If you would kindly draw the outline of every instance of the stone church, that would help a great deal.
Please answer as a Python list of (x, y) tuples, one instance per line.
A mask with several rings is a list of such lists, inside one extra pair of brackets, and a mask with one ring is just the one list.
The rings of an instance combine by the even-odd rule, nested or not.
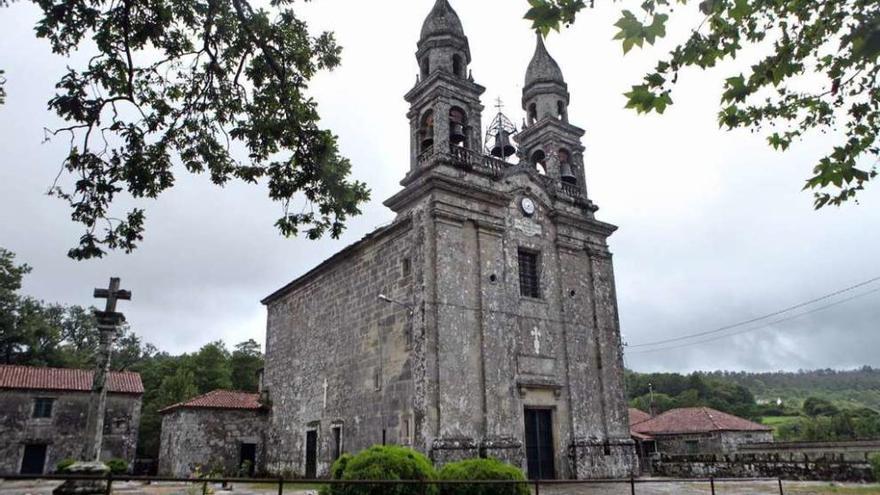
[(569, 91), (562, 72), (540, 39), (526, 72), (522, 103), (527, 119), (518, 133), (501, 114), (493, 125), (492, 142), (484, 143), (481, 97), (485, 90), (470, 75), (471, 52), (460, 19), (446, 0), (437, 0), (422, 28), (416, 54), (421, 77), (405, 98), (410, 103), (411, 161), (400, 192), (383, 203), (396, 213), (396, 219), (264, 299), (268, 314), (263, 394), (269, 409), (264, 463), (269, 472), (324, 476), (337, 456), (381, 443), (413, 446), (438, 463), (490, 455), (521, 467), (533, 478), (603, 478), (628, 476), (635, 470), (635, 453), (629, 431), (613, 269), (607, 239), (617, 228), (595, 218), (597, 209), (587, 194), (582, 130), (568, 121)]

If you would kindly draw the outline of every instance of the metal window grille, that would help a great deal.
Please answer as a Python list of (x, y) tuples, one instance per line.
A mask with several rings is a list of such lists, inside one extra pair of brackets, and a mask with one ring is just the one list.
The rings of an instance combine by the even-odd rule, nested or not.
[(39, 398), (35, 399), (33, 415), (34, 418), (50, 418), (52, 414), (52, 411), (54, 399), (48, 398)]
[(525, 297), (536, 298), (540, 298), (540, 283), (538, 265), (538, 253), (520, 250), (518, 254), (519, 272), (519, 276), (521, 295)]

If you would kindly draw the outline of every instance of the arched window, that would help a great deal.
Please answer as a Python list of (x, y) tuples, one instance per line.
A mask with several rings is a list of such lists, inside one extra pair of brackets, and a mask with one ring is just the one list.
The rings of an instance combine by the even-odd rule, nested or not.
[(464, 66), (461, 55), (455, 54), (452, 58), (453, 73), (459, 77), (464, 77)]
[(536, 103), (532, 103), (529, 105), (528, 112), (528, 119), (529, 125), (530, 125), (534, 124), (537, 120), (537, 108)]
[(531, 162), (540, 175), (546, 175), (546, 154), (541, 150), (536, 150), (532, 155)]
[(428, 56), (424, 56), (420, 65), (421, 74), (421, 78), (423, 79), (427, 78), (430, 73), (430, 61)]
[(557, 102), (557, 115), (558, 119), (567, 122), (568, 118), (567, 115), (567, 111), (565, 103), (559, 99)]
[(433, 110), (428, 110), (422, 117), (420, 121), (419, 132), (420, 152), (425, 152), (433, 146), (434, 142), (434, 115)]
[(461, 109), (457, 107), (453, 107), (450, 111), (449, 115), (450, 143), (455, 146), (463, 147), (467, 147), (467, 118), (465, 112)]

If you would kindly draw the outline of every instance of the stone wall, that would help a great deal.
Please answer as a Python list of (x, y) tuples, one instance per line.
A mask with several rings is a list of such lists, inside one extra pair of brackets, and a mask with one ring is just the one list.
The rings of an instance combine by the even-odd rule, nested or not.
[[(671, 455), (708, 454), (721, 454), (734, 453), (744, 446), (755, 443), (773, 442), (772, 432), (750, 432), (722, 431), (717, 432), (671, 435), (655, 435), (657, 451), (663, 454)], [(696, 449), (694, 451), (688, 450), (692, 448)]]
[(831, 481), (875, 481), (868, 460), (871, 454), (880, 453), (880, 441), (859, 442), (783, 443), (768, 443), (741, 446), (739, 452), (726, 455), (711, 454), (707, 455), (681, 456), (660, 455), (652, 461), (653, 475), (673, 477), (781, 477), (785, 479)]
[(179, 408), (163, 415), (161, 432), (158, 475), (185, 477), (191, 475), (198, 466), (204, 472), (216, 471), (228, 476), (239, 476), (241, 448), (242, 444), (256, 444), (256, 470), (260, 469), (264, 461), (266, 417), (265, 412), (249, 410), (235, 410)]
[[(416, 336), (412, 335), (412, 324), (409, 305), (413, 300), (413, 286), (420, 283), (420, 253), (409, 222), (404, 220), (341, 252), (302, 279), (285, 294), (268, 304), (266, 360), (263, 384), (272, 405), (269, 430), (270, 446), (266, 466), (273, 473), (305, 474), (306, 433), (313, 430), (317, 435), (317, 475), (326, 475), (333, 460), (334, 448), (333, 428), (340, 428), (342, 452), (356, 452), (376, 444), (387, 443), (412, 445), (415, 424), (413, 371), (418, 364)], [(391, 303), (380, 300), (380, 294), (399, 302)]]
[[(47, 451), (44, 472), (53, 472), (58, 462), (67, 458), (80, 459), (86, 441), (85, 432), (91, 401), (89, 392), (48, 391), (30, 391), (0, 390), (0, 469), (0, 473), (18, 473), (21, 467), (22, 458), (26, 444), (47, 444)], [(108, 395), (101, 460), (120, 458), (131, 464), (134, 460), (141, 409), (141, 396), (132, 394), (112, 394)], [(33, 418), (35, 398), (54, 398), (51, 418)]]

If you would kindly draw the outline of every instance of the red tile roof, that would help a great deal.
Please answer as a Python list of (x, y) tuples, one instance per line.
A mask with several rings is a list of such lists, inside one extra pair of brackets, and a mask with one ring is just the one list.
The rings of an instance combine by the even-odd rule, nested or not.
[(651, 415), (645, 412), (635, 408), (629, 408), (628, 412), (629, 414), (629, 419), (630, 427), (637, 424), (651, 419)]
[(706, 407), (699, 408), (684, 408), (670, 410), (652, 419), (633, 425), (631, 430), (636, 433), (654, 435), (690, 433), (701, 433), (717, 431), (771, 431), (771, 428), (725, 413)]
[(245, 392), (222, 390), (215, 390), (205, 394), (167, 407), (159, 411), (161, 413), (167, 413), (180, 408), (206, 409), (258, 410), (263, 408), (259, 401), (259, 394)]
[[(12, 365), (0, 365), (0, 389), (63, 391), (80, 391), (87, 392), (91, 390), (93, 382), (94, 370), (36, 367)], [(144, 390), (140, 375), (134, 372), (111, 372), (108, 377), (108, 389), (110, 393), (143, 394)]]

